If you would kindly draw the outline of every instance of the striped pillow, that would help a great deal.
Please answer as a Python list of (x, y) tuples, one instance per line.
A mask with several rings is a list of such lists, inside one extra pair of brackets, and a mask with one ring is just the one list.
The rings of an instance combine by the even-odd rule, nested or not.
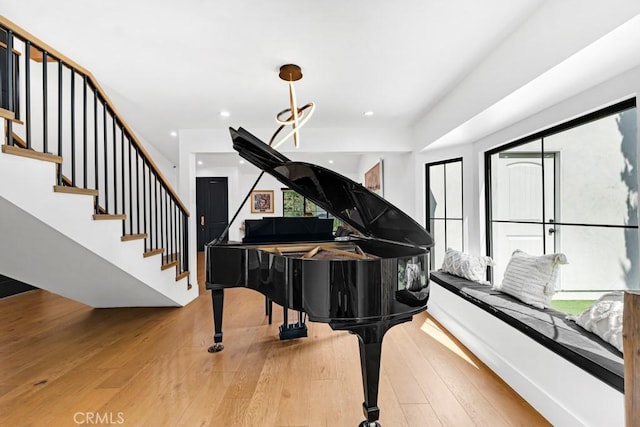
[(566, 256), (561, 253), (550, 254), (539, 256), (532, 256), (520, 250), (515, 250), (508, 264), (501, 285), (493, 285), (493, 289), (511, 295), (532, 306), (543, 309), (548, 307), (555, 292), (555, 288), (560, 264), (567, 264)]

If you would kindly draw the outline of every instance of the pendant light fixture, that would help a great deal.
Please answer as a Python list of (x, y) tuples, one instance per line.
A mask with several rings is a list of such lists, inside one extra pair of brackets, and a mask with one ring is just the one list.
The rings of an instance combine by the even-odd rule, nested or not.
[[(285, 64), (280, 67), (279, 76), (281, 79), (288, 82), (290, 108), (283, 110), (277, 114), (275, 120), (280, 125), (270, 140), (269, 145), (276, 148), (286, 141), (289, 137), (293, 136), (294, 146), (298, 149), (300, 141), (299, 129), (307, 122), (312, 115), (315, 109), (315, 104), (311, 102), (306, 104), (302, 107), (298, 109), (296, 99), (294, 86), (293, 82), (300, 80), (303, 77), (301, 69), (298, 65), (292, 64)], [(278, 135), (285, 127), (291, 125), (290, 131), (283, 137), (278, 142), (274, 143)]]

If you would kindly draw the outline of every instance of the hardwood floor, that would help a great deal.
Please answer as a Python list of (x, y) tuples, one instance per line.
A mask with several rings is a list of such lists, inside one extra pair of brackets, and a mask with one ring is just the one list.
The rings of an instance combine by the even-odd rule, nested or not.
[[(39, 289), (0, 300), (0, 426), (70, 426), (86, 424), (146, 426), (339, 426), (354, 427), (363, 419), (361, 411), (362, 393), (357, 338), (345, 332), (334, 332), (325, 324), (309, 323), (309, 338), (291, 341), (278, 341), (277, 328), (282, 313), (274, 309), (274, 325), (269, 326), (264, 315), (264, 298), (258, 293), (241, 288), (225, 291), (225, 351), (210, 355), (206, 350), (212, 341), (211, 298), (200, 283), (201, 295), (186, 308), (93, 309)], [(395, 327), (385, 336), (380, 384), (381, 423), (384, 427), (413, 426), (526, 426), (549, 425), (542, 417), (424, 312), (409, 323)], [(203, 271), (199, 262), (199, 282), (203, 282)]]

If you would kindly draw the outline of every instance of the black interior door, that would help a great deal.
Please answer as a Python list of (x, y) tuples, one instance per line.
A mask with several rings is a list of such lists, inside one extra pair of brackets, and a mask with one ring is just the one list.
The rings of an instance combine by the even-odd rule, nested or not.
[[(197, 215), (198, 229), (197, 242), (199, 251), (204, 250), (204, 245), (219, 237), (228, 224), (228, 181), (227, 177), (198, 177), (196, 180), (196, 193)], [(226, 235), (224, 241), (229, 240)]]

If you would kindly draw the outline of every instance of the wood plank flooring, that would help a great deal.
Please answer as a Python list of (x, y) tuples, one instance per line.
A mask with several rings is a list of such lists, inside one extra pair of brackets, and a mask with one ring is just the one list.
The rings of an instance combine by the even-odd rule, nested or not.
[[(224, 319), (225, 351), (210, 355), (206, 350), (213, 340), (210, 295), (204, 291), (201, 258), (198, 273), (201, 296), (185, 308), (93, 309), (39, 289), (0, 300), (0, 426), (73, 426), (78, 424), (148, 426), (306, 426), (355, 427), (363, 418), (361, 411), (362, 393), (357, 337), (344, 332), (334, 332), (325, 324), (309, 323), (309, 339), (278, 341), (277, 328), (282, 312), (274, 309), (274, 325), (267, 325), (262, 295), (245, 289), (226, 290)], [(393, 328), (384, 339), (380, 385), (381, 424), (385, 427), (464, 426), (526, 426), (549, 425), (543, 418), (425, 312), (411, 322)]]

